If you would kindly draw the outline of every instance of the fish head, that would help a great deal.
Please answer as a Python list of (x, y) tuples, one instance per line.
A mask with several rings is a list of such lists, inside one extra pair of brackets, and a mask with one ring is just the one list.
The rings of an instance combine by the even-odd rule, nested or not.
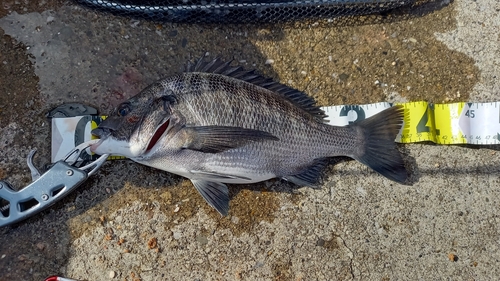
[(153, 89), (149, 88), (117, 106), (109, 116), (99, 124), (99, 126), (91, 132), (94, 136), (100, 137), (100, 141), (90, 147), (91, 151), (98, 154), (109, 154), (120, 155), (130, 158), (135, 158), (140, 157), (149, 152), (162, 137), (168, 133), (172, 126), (171, 120), (173, 108), (177, 101), (175, 95), (171, 92), (160, 94), (156, 90), (154, 94), (152, 90)]

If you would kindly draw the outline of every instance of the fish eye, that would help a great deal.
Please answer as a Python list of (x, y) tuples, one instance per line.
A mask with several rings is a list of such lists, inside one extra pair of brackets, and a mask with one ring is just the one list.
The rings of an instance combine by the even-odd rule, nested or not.
[(122, 104), (118, 107), (117, 112), (119, 116), (125, 116), (130, 113), (131, 110), (129, 105), (128, 103), (124, 103)]

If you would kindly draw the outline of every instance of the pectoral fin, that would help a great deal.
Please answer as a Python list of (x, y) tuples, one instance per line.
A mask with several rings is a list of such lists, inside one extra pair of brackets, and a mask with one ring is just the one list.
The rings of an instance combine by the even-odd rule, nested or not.
[(267, 132), (263, 131), (243, 128), (239, 127), (221, 126), (200, 126), (198, 127), (187, 127), (183, 129), (186, 136), (186, 142), (182, 148), (194, 150), (206, 153), (219, 153), (234, 148), (240, 147), (250, 142), (258, 142), (268, 140), (279, 140), (278, 138)]
[(217, 210), (221, 215), (226, 216), (229, 210), (229, 192), (227, 187), (225, 184), (217, 182), (212, 182), (201, 180), (197, 180), (191, 179), (193, 184), (198, 191), (207, 202), (211, 206)]

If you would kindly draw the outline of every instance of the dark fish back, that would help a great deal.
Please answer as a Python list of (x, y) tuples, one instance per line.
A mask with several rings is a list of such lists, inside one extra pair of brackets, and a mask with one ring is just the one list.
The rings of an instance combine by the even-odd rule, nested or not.
[(230, 66), (231, 61), (225, 62), (219, 59), (215, 59), (211, 61), (205, 61), (201, 59), (195, 64), (188, 64), (186, 68), (186, 73), (208, 73), (217, 74), (243, 81), (268, 90), (280, 95), (302, 109), (314, 116), (318, 121), (323, 122), (325, 117), (327, 117), (324, 111), (316, 105), (315, 100), (310, 97), (305, 93), (277, 82), (270, 78), (265, 77), (259, 74), (254, 70), (246, 70), (240, 66)]

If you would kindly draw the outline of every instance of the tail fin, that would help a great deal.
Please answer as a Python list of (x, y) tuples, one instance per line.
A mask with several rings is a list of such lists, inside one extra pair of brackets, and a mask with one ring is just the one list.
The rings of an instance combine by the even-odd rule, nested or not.
[(371, 117), (351, 125), (357, 127), (359, 131), (363, 134), (362, 141), (358, 150), (351, 157), (366, 165), (387, 178), (402, 184), (406, 182), (408, 175), (402, 158), (400, 153), (397, 149), (394, 141), (403, 123), (404, 109), (402, 106), (393, 106)]

